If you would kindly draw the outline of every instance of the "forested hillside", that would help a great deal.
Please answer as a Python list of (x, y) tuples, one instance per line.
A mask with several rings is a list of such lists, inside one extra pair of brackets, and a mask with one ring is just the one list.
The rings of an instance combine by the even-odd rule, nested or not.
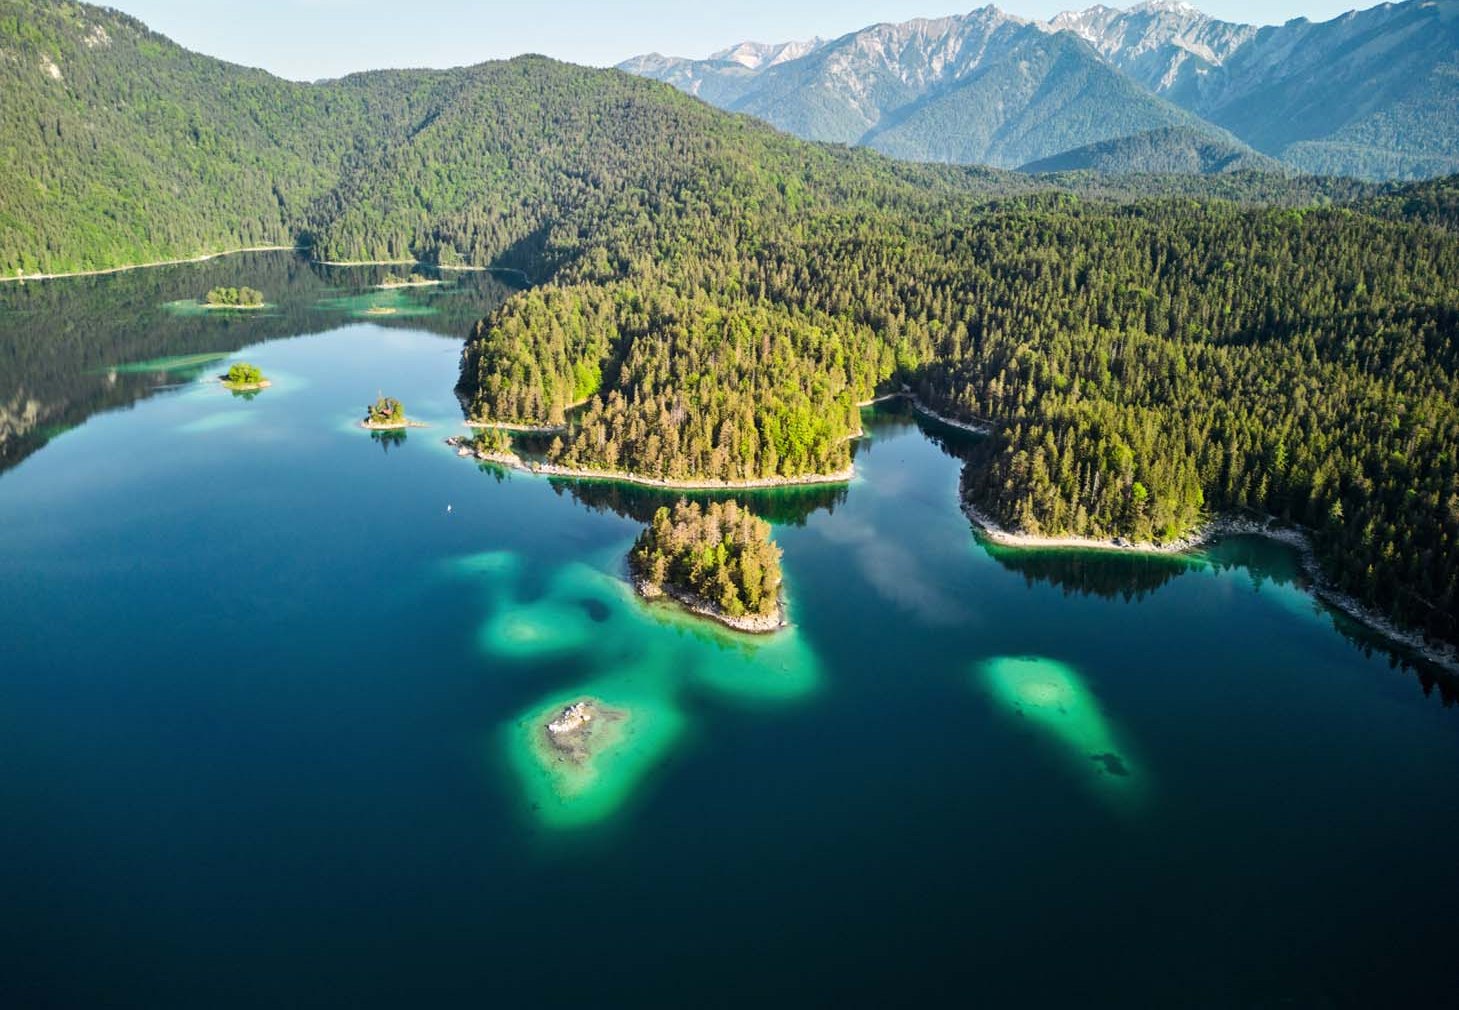
[(583, 283), (581, 264), (552, 285), (507, 303), (470, 342), (463, 380), (480, 417), (559, 424), (574, 401), (589, 400), (553, 448), (555, 461), (582, 468), (628, 468), (658, 476), (734, 477), (822, 472), (845, 463), (855, 400), (906, 382), (940, 412), (994, 422), (996, 432), (965, 479), (966, 492), (998, 520), (1029, 531), (1168, 541), (1187, 534), (1215, 512), (1248, 508), (1307, 526), (1338, 585), (1391, 615), (1453, 640), (1459, 567), (1459, 357), (1459, 240), (1447, 229), (1453, 185), (1433, 184), (1368, 200), (1360, 210), (1269, 208), (1171, 199), (1118, 203), (1053, 193), (985, 203), (968, 198), (961, 214), (854, 209), (748, 220), (733, 248), (706, 246), (689, 271), (620, 250), (628, 278)]
[(381, 71), (315, 84), (298, 84), (186, 51), (125, 14), (64, 0), (0, 0), (0, 130), (8, 171), (0, 175), (0, 275), (94, 269), (264, 244), (308, 245), (321, 260), (418, 258), (447, 264), (496, 262), (550, 275), (598, 226), (719, 205), (750, 214), (770, 203), (798, 204), (814, 189), (817, 199), (864, 198), (896, 189), (905, 201), (927, 189), (1021, 188), (1008, 174), (893, 165), (866, 152), (843, 152), (795, 142), (750, 119), (729, 117), (669, 89), (619, 73), (588, 70), (534, 57), (445, 71)]
[(1459, 255), (1452, 182), (1381, 190), (1242, 173), (1214, 180), (1060, 178), (1060, 185), (987, 170), (897, 164), (873, 153), (807, 144), (645, 80), (530, 58), (447, 72), (387, 72), (306, 87), (188, 54), (121, 16), (77, 4), (0, 0), (0, 69), (5, 76), (3, 144), (20, 170), (0, 176), (0, 259), (7, 271), (99, 266), (258, 242), (309, 242), (320, 258), (406, 258), (518, 266), (537, 284), (476, 325), (465, 348), (460, 393), (476, 419), (563, 426), (550, 454), (562, 465), (673, 477), (793, 477), (841, 470), (860, 425), (856, 402), (906, 383), (936, 410), (993, 421), (996, 430), (965, 480), (967, 492), (1002, 521), (1032, 530), (1165, 540), (1186, 533), (1214, 511), (1245, 506), (1308, 525), (1335, 580), (1368, 602), (1450, 640), (1459, 639), (1459, 422), (1454, 339), (1459, 329)]
[(1020, 171), (1035, 173), (1090, 171), (1108, 174), (1157, 173), (1208, 175), (1250, 171), (1276, 173), (1286, 171), (1280, 163), (1259, 153), (1232, 139), (1224, 139), (1179, 126), (1154, 130), (1082, 147), (1021, 166)]
[(317, 214), (313, 204), (336, 187), (341, 171), (362, 153), (402, 136), (429, 113), (451, 75), (376, 74), (323, 87), (296, 84), (184, 50), (125, 15), (87, 5), (39, 0), (0, 0), (0, 142), (6, 170), (0, 174), (0, 274), (80, 270), (204, 253), (240, 246), (292, 244), (306, 235)]

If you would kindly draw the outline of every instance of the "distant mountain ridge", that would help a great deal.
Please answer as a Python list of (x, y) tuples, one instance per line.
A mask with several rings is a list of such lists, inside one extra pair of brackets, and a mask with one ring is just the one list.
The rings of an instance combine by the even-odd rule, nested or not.
[[(837, 39), (775, 45), (745, 43), (696, 61), (654, 55), (627, 60), (619, 69), (663, 81), (726, 109), (747, 113), (808, 139), (865, 145), (905, 159), (978, 163), (1008, 168), (1143, 134), (1152, 165), (1182, 161), (1193, 136), (1203, 145), (1248, 147), (1299, 170), (1375, 178), (1420, 178), (1459, 170), (1459, 0), (1405, 0), (1315, 23), (1302, 19), (1264, 27), (1223, 22), (1180, 0), (1151, 0), (1125, 10), (1101, 5), (1057, 15), (1046, 22), (1025, 20), (988, 5), (964, 15), (870, 26)], [(1174, 151), (1160, 151), (1150, 143), (1164, 136), (1180, 139)]]

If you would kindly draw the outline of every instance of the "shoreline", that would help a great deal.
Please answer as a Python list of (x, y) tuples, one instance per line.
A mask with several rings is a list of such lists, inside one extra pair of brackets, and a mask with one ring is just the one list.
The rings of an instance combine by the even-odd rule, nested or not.
[[(509, 422), (466, 419), (462, 424), (473, 429), (489, 428), (535, 434), (559, 434), (567, 431), (569, 427), (566, 422), (559, 425), (545, 425), (522, 422)], [(589, 396), (566, 405), (562, 408), (566, 414), (590, 403), (593, 397)]]
[(1452, 674), (1459, 674), (1459, 649), (1450, 644), (1429, 642), (1420, 632), (1400, 626), (1386, 616), (1335, 587), (1321, 567), (1309, 535), (1298, 527), (1273, 527), (1272, 522), (1225, 514), (1209, 521), (1192, 534), (1167, 544), (1128, 541), (1123, 538), (1100, 539), (1074, 536), (1050, 537), (1009, 531), (964, 498), (962, 511), (985, 538), (1001, 546), (1017, 549), (1077, 549), (1159, 556), (1185, 555), (1227, 536), (1257, 536), (1290, 546), (1298, 552), (1301, 568), (1313, 597), (1385, 639)]
[(358, 422), (361, 428), (371, 431), (397, 431), (412, 428), (425, 428), (430, 426), (426, 423), (412, 419), (407, 419), (403, 422), (384, 424), (367, 421)]
[(938, 423), (974, 434), (985, 435), (993, 434), (997, 427), (993, 422), (959, 420), (940, 413), (927, 406), (910, 388), (895, 392), (887, 393), (856, 403), (857, 408), (864, 408), (895, 399), (904, 399), (908, 401), (915, 412)]
[(272, 386), (272, 380), (264, 379), (257, 383), (236, 383), (230, 382), (226, 379), (221, 379), (220, 384), (225, 388), (234, 392), (251, 392), (263, 390)]
[(1154, 555), (1172, 555), (1189, 551), (1205, 544), (1215, 534), (1208, 532), (1214, 524), (1208, 524), (1195, 534), (1165, 544), (1132, 541), (1121, 537), (1099, 538), (1070, 535), (1053, 536), (1025, 533), (1007, 529), (964, 498), (961, 510), (987, 539), (1002, 546), (1017, 548), (1050, 549), (1071, 549)]
[(927, 406), (914, 394), (908, 393), (904, 395), (909, 399), (914, 411), (941, 424), (974, 434), (987, 436), (995, 433), (996, 427), (992, 422), (970, 421), (963, 421), (941, 414)]
[(419, 260), (411, 259), (375, 260), (361, 260), (343, 261), (310, 259), (313, 263), (326, 266), (360, 266), (383, 265), (421, 265)]
[[(113, 267), (83, 270), (39, 273), (0, 274), (0, 283), (19, 283), (92, 276), (100, 276), (170, 266), (196, 264), (224, 257), (249, 253), (272, 252), (291, 252), (303, 255), (310, 264), (338, 267), (403, 265), (427, 266), (440, 271), (505, 273), (519, 276), (531, 287), (534, 282), (526, 272), (512, 267), (463, 265), (445, 266), (412, 259), (378, 260), (349, 260), (345, 261), (316, 259), (307, 255), (307, 248), (296, 245), (263, 245), (228, 249), (191, 256), (125, 264)], [(399, 286), (423, 286), (445, 284), (440, 279), (417, 285), (375, 286), (382, 289)]]
[(789, 627), (782, 600), (777, 600), (775, 610), (769, 615), (747, 615), (737, 618), (726, 614), (690, 593), (670, 585), (655, 588), (632, 572), (630, 567), (630, 580), (638, 596), (646, 602), (655, 603), (670, 600), (683, 610), (694, 616), (713, 621), (736, 632), (754, 635), (770, 635)]
[(613, 481), (676, 490), (715, 490), (760, 489), (795, 486), (849, 483), (855, 476), (854, 466), (835, 473), (786, 477), (750, 478), (742, 480), (681, 480), (649, 477), (621, 471), (576, 469), (549, 463), (528, 462), (515, 454), (485, 453), (471, 449), (464, 436), (452, 436), (445, 442), (458, 450), (458, 456), (490, 462), (523, 472), (543, 476), (576, 479)]
[(159, 267), (200, 263), (223, 257), (255, 252), (300, 251), (298, 245), (280, 246), (243, 247), (189, 257), (123, 265), (115, 267), (89, 270), (52, 273), (6, 275), (0, 277), (0, 282), (26, 283), (47, 280), (89, 276), (100, 276)]
[(495, 429), (522, 433), (541, 434), (556, 434), (568, 431), (567, 425), (551, 426), (541, 426), (511, 422), (500, 422), (472, 421), (468, 420), (462, 423), (466, 426), (473, 429)]

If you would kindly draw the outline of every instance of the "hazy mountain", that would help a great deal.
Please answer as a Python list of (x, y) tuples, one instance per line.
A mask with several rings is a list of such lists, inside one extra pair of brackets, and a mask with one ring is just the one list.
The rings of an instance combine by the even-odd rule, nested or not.
[(980, 68), (946, 90), (888, 116), (868, 132), (862, 142), (885, 153), (905, 159), (979, 163), (1010, 168), (1066, 150), (1158, 129), (1178, 129), (1220, 145), (1237, 143), (1221, 131), (1148, 92), (1093, 56), (1086, 44), (1066, 34), (1049, 36), (1031, 29), (1021, 36), (1007, 57)]
[[(725, 108), (750, 113), (806, 138), (871, 145), (899, 157), (1012, 165), (1172, 126), (1189, 131), (1218, 147), (1233, 139), (1304, 170), (1387, 178), (1421, 177), (1459, 170), (1459, 0), (1406, 0), (1316, 23), (1301, 19), (1268, 28), (1219, 21), (1178, 0), (1155, 0), (1124, 10), (1101, 5), (1034, 23), (989, 7), (962, 16), (875, 25), (835, 40), (784, 47), (749, 45), (731, 48), (704, 62), (640, 56), (620, 68), (664, 81)], [(1165, 157), (1145, 143), (1125, 147), (1126, 157), (1147, 149), (1158, 163)]]
[(1125, 10), (1099, 5), (1084, 10), (1059, 14), (1042, 26), (1049, 31), (1069, 31), (1085, 40), (1108, 61), (1151, 90), (1161, 93), (1176, 91), (1220, 66), (1261, 31), (1255, 26), (1226, 23), (1206, 16), (1192, 5), (1175, 0), (1153, 0)]
[(775, 44), (765, 44), (753, 42), (745, 42), (711, 55), (710, 59), (736, 63), (750, 70), (760, 70), (807, 55), (824, 44), (824, 39), (814, 38), (806, 41)]
[(1224, 141), (1203, 132), (1172, 126), (1086, 146), (1024, 165), (1020, 171), (1035, 173), (1090, 171), (1113, 175), (1155, 172), (1164, 173), (1212, 175), (1236, 172), (1282, 172), (1283, 164), (1236, 141)]
[[(785, 130), (810, 139), (866, 145), (905, 159), (984, 163), (1007, 168), (1074, 147), (1170, 125), (1198, 132), (1207, 128), (1198, 119), (1140, 87), (1106, 63), (1092, 47), (1070, 34), (1053, 34), (1032, 23), (987, 7), (964, 16), (877, 25), (830, 42), (811, 44), (804, 56), (761, 46), (748, 52), (750, 59), (730, 59), (731, 49), (706, 62), (644, 57), (623, 64), (623, 69), (667, 82), (729, 109), (753, 114)], [(774, 53), (774, 58), (755, 62), (760, 53)]]
[(1459, 0), (1410, 0), (1406, 3), (1381, 6), (1315, 24), (1302, 19), (1262, 30), (1215, 69), (1167, 92), (1171, 99), (1235, 133), (1253, 146), (1309, 171), (1342, 172), (1378, 177), (1426, 176), (1459, 170)]
[(1254, 147), (1308, 171), (1348, 173), (1381, 177), (1427, 176), (1459, 169), (1459, 0), (1419, 0), (1378, 6), (1319, 23), (1298, 18), (1283, 25), (1260, 28), (1218, 21), (1177, 0), (1160, 0), (1123, 11), (1101, 6), (1051, 19), (1049, 28), (1077, 33), (1113, 64), (1155, 92), (1236, 134)]
[(692, 60), (652, 53), (625, 61), (619, 68), (633, 74), (671, 84), (685, 92), (722, 107), (730, 106), (754, 86), (759, 73), (777, 65), (806, 56), (825, 43), (819, 38), (800, 42), (791, 42), (772, 45), (753, 42), (744, 42), (713, 54), (705, 60)]

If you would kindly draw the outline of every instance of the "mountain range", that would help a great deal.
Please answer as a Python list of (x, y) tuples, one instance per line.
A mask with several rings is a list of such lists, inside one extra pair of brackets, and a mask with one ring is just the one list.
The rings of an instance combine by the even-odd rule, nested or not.
[(1099, 168), (1106, 171), (1222, 171), (1262, 164), (1261, 155), (1300, 171), (1378, 179), (1422, 178), (1459, 171), (1459, 0), (1405, 0), (1315, 23), (1299, 18), (1274, 27), (1221, 22), (1178, 0), (1152, 0), (1126, 10), (1101, 5), (1039, 21), (1023, 19), (989, 6), (962, 15), (871, 26), (838, 38), (772, 45), (742, 43), (698, 61), (650, 54), (625, 61), (619, 69), (666, 82), (721, 108), (753, 115), (806, 139), (867, 146), (902, 159), (984, 164), (1003, 168)]

